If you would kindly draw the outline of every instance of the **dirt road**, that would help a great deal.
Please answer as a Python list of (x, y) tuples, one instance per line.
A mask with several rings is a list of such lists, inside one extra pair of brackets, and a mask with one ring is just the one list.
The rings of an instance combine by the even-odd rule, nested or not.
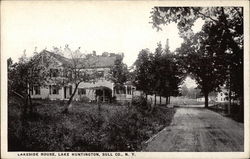
[(224, 152), (239, 151), (243, 151), (244, 145), (244, 127), (242, 123), (238, 123), (228, 118), (222, 116), (216, 113), (206, 109), (202, 108), (178, 108), (170, 126), (167, 127), (150, 139), (148, 140), (147, 145), (144, 151), (170, 152), (176, 152), (180, 151), (185, 152)]

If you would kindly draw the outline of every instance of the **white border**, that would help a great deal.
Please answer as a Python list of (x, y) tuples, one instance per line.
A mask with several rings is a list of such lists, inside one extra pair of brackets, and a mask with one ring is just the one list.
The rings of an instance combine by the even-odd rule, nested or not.
[[(250, 61), (249, 54), (249, 1), (166, 1), (115, 1), (87, 1), (83, 2), (75, 1), (69, 1), (72, 3), (96, 3), (99, 8), (102, 5), (112, 5), (115, 7), (126, 7), (126, 5), (139, 5), (162, 6), (244, 6), (244, 96), (244, 110), (244, 147), (244, 152), (178, 152), (136, 152), (136, 157), (124, 157), (127, 158), (223, 158), (247, 158), (250, 156), (249, 151), (249, 113), (250, 115), (249, 106), (250, 101), (249, 98), (249, 78), (249, 59)], [(16, 152), (7, 152), (7, 88), (7, 55), (3, 52), (4, 48), (3, 43), (4, 37), (1, 37), (1, 158), (41, 158), (41, 156), (37, 157), (34, 156), (30, 157), (18, 157)], [(4, 15), (3, 9), (16, 2), (14, 1), (1, 1), (1, 20)], [(48, 5), (51, 3), (58, 3), (55, 1), (39, 1), (40, 4)], [(1, 21), (1, 33), (5, 30), (2, 26), (5, 22)], [(100, 157), (90, 157), (84, 156), (84, 158), (100, 158)], [(121, 157), (112, 156), (107, 158), (121, 158)], [(30, 1), (21, 1), (24, 3), (33, 3)], [(58, 158), (49, 156), (50, 157), (42, 157), (45, 158)], [(59, 1), (62, 2), (70, 2), (68, 1)], [(59, 157), (62, 158), (70, 158), (68, 157)], [(81, 158), (79, 157), (71, 157), (74, 158)], [(104, 158), (108, 157), (101, 157)]]

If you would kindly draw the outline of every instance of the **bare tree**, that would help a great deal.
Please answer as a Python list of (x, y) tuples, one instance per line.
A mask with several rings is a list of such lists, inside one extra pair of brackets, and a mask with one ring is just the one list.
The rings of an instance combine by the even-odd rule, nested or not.
[(64, 72), (62, 80), (61, 78), (61, 83), (62, 85), (66, 85), (69, 84), (74, 85), (74, 89), (63, 111), (63, 113), (68, 113), (70, 108), (72, 107), (72, 102), (75, 95), (77, 91), (79, 84), (83, 82), (95, 82), (98, 78), (98, 74), (95, 67), (92, 67), (98, 62), (98, 58), (97, 57), (95, 61), (89, 61), (88, 58), (84, 57), (86, 56), (80, 52), (80, 47), (75, 51), (71, 51), (66, 44), (66, 48), (65, 48), (70, 57), (69, 63), (65, 65), (64, 66)]

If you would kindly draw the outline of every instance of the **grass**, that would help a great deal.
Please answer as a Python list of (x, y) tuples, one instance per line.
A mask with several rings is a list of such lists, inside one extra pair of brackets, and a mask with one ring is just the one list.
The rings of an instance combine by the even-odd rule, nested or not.
[(170, 100), (170, 104), (178, 106), (183, 105), (204, 105), (204, 102), (198, 101), (195, 99), (193, 99), (181, 96), (182, 97), (171, 97)]
[(224, 116), (226, 116), (238, 122), (244, 122), (244, 118), (243, 117), (244, 115), (240, 113), (240, 108), (239, 104), (235, 103), (231, 103), (230, 112), (230, 114), (227, 113), (229, 113), (228, 109), (229, 105), (229, 102), (225, 102), (223, 103), (218, 103), (210, 107), (209, 108), (209, 109), (218, 113)]
[(144, 113), (135, 108), (129, 109), (125, 106), (120, 106), (113, 104), (102, 104), (100, 112), (96, 104), (84, 103), (74, 103), (74, 104), (69, 114), (62, 114), (64, 102), (62, 101), (51, 101), (41, 100), (35, 101), (35, 113), (31, 116), (27, 116), (22, 119), (20, 102), (11, 97), (8, 101), (8, 147), (9, 151), (140, 151), (142, 147), (143, 142), (150, 138), (151, 136), (170, 124), (175, 111), (173, 108), (157, 108), (150, 114)]

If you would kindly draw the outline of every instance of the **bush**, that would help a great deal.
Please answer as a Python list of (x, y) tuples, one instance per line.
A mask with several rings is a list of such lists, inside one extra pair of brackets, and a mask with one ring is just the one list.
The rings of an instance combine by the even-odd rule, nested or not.
[(107, 135), (104, 141), (105, 144), (108, 151), (136, 151), (139, 147), (140, 149), (140, 143), (139, 145), (138, 141), (142, 141), (141, 139), (143, 136), (139, 128), (138, 130), (138, 125), (140, 125), (140, 120), (137, 113), (132, 113), (124, 112), (121, 114), (117, 113), (112, 116), (104, 130), (105, 131)]
[(88, 103), (89, 102), (91, 101), (90, 98), (89, 98), (86, 96), (81, 96), (79, 100), (79, 101)]
[(147, 100), (145, 97), (141, 96), (136, 96), (132, 98), (132, 104), (136, 109), (140, 111), (144, 111), (148, 110), (148, 108), (147, 103), (148, 105)]
[[(129, 109), (125, 106), (118, 107), (115, 105), (103, 105), (100, 112), (96, 104), (92, 105), (88, 104), (75, 105), (71, 112), (66, 115), (61, 113), (60, 101), (53, 101), (45, 102), (43, 101), (37, 106), (36, 119), (28, 117), (22, 119), (18, 113), (20, 110), (17, 103), (9, 103), (8, 130), (8, 141), (9, 151), (137, 151), (142, 149), (142, 142), (146, 140), (155, 133), (157, 133), (162, 128), (170, 124), (172, 117), (174, 113), (174, 109), (158, 109), (149, 114), (142, 113), (139, 109)], [(142, 108), (141, 103), (145, 103), (145, 99), (140, 99), (136, 100), (138, 108)]]

